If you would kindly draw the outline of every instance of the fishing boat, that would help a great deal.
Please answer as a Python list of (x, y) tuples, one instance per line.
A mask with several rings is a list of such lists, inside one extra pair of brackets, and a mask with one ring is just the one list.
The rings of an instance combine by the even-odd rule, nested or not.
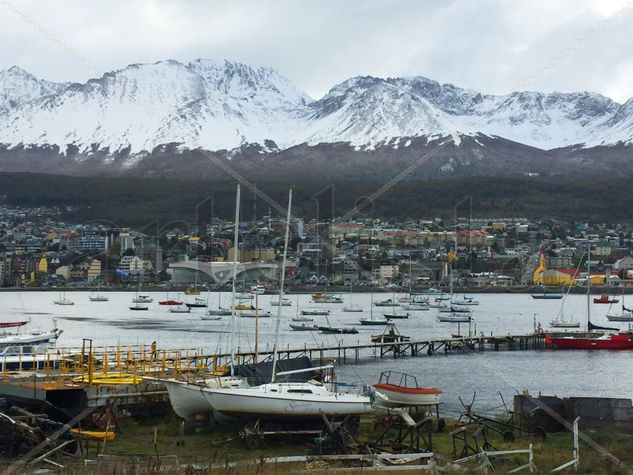
[(306, 325), (305, 323), (299, 324), (292, 324), (292, 323), (288, 326), (294, 331), (317, 331), (319, 330), (318, 326), (314, 325)]
[(191, 309), (192, 308), (204, 308), (208, 307), (208, 304), (207, 300), (200, 298), (196, 298), (195, 297), (194, 302), (189, 302), (185, 303), (186, 306)]
[(437, 405), (441, 403), (441, 398), (442, 390), (435, 388), (426, 388), (419, 385), (415, 376), (409, 374), (392, 371), (386, 371), (381, 373), (378, 383), (372, 385), (375, 391), (384, 396), (377, 399), (380, 405), (387, 407), (408, 407)]
[(472, 321), (472, 315), (469, 313), (450, 313), (446, 314), (440, 314), (436, 316), (437, 322), (453, 323), (457, 323), (468, 322)]
[(178, 306), (170, 308), (167, 310), (171, 313), (189, 313), (191, 312), (191, 308), (186, 306)]
[(302, 310), (301, 309), (300, 314), (304, 316), (328, 316), (331, 312), (328, 310), (312, 309), (314, 310), (307, 309), (309, 310)]
[[(54, 318), (53, 322), (54, 328), (49, 331), (32, 330), (30, 331), (23, 330), (29, 323), (28, 321), (8, 322), (0, 322), (0, 348), (4, 348), (10, 345), (38, 345), (55, 343), (63, 331), (57, 328), (56, 320)], [(15, 329), (15, 331), (7, 331), (10, 329)]]
[(593, 303), (600, 304), (609, 304), (618, 303), (619, 301), (616, 297), (611, 297), (607, 294), (603, 294), (599, 297), (594, 297), (593, 299)]
[(152, 303), (154, 299), (147, 295), (139, 295), (135, 297), (132, 302), (135, 303)]
[(130, 310), (135, 311), (146, 311), (149, 309), (148, 305), (146, 305), (142, 303), (134, 303), (134, 305), (131, 305), (129, 308)]
[(336, 304), (343, 303), (343, 301), (340, 297), (333, 295), (322, 293), (315, 293), (313, 294), (312, 295), (312, 299), (314, 303), (327, 303)]
[(74, 305), (74, 301), (70, 300), (65, 297), (65, 290), (64, 292), (60, 292), (59, 297), (58, 299), (53, 301), (54, 304), (58, 305), (67, 306)]
[(551, 344), (558, 349), (565, 350), (581, 349), (586, 350), (626, 350), (633, 349), (633, 334), (630, 332), (619, 332), (617, 328), (602, 327), (595, 325), (591, 322), (591, 289), (590, 242), (587, 238), (587, 328), (587, 332), (567, 335), (546, 336), (546, 342)]
[[(297, 417), (304, 418), (309, 417), (320, 418), (324, 415), (358, 415), (372, 412), (372, 400), (367, 396), (339, 393), (331, 391), (320, 382), (294, 383), (276, 383), (278, 356), (279, 325), (281, 318), (281, 307), (278, 307), (277, 326), (273, 348), (272, 371), (270, 383), (247, 388), (224, 389), (226, 388), (204, 389), (202, 392), (215, 411), (227, 414), (233, 414), (243, 417), (279, 417), (290, 418)], [(292, 191), (290, 189), (281, 272), (280, 299), (283, 299), (284, 282), (291, 215)]]

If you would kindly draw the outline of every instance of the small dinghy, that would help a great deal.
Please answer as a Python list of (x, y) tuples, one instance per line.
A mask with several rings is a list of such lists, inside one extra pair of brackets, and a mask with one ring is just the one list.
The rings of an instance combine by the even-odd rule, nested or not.
[(415, 376), (409, 374), (392, 371), (381, 372), (380, 381), (372, 386), (376, 392), (383, 397), (375, 399), (382, 405), (388, 407), (407, 407), (435, 405), (440, 404), (442, 391), (436, 388), (430, 388), (420, 387)]

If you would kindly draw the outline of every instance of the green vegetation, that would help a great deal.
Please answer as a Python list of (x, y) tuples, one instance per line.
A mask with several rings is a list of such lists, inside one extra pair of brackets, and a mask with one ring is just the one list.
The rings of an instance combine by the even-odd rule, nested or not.
[[(473, 196), (473, 214), (478, 217), (514, 217), (541, 218), (548, 217), (570, 221), (617, 222), (629, 219), (633, 196), (627, 192), (629, 179), (622, 177), (607, 181), (577, 182), (554, 182), (535, 177), (515, 178), (474, 177), (437, 181), (401, 181), (374, 200), (365, 200), (382, 187), (384, 183), (350, 182), (258, 182), (256, 187), (277, 203), (285, 203), (288, 187), (295, 186), (294, 214), (309, 219), (318, 215), (315, 196), (330, 186), (333, 191), (333, 214), (339, 217), (361, 205), (359, 216), (385, 217), (395, 219), (440, 217), (452, 218), (454, 206), (468, 196)], [(179, 221), (194, 222), (208, 221), (212, 208), (214, 217), (229, 218), (233, 213), (235, 183), (231, 181), (181, 181), (158, 179), (76, 177), (23, 173), (0, 173), (0, 184), (5, 203), (22, 206), (52, 206), (65, 207), (69, 218), (82, 221), (102, 220), (121, 225), (148, 226), (148, 230), (156, 229), (155, 219), (162, 228)], [(252, 218), (255, 207), (259, 218), (273, 206), (261, 198), (254, 199), (252, 191), (245, 189), (242, 195), (242, 212), (245, 219)], [(319, 215), (327, 217), (331, 211), (322, 209)]]

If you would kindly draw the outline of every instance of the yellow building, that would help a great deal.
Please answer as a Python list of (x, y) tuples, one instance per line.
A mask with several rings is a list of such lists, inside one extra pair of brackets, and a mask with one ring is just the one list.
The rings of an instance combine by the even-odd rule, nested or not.
[(544, 246), (541, 246), (540, 252), (539, 263), (533, 274), (533, 283), (538, 285), (539, 284), (548, 284), (544, 280), (544, 275), (546, 271), (547, 273), (547, 268), (545, 264), (545, 251)]
[(48, 273), (48, 262), (45, 256), (43, 255), (38, 263), (38, 273), (40, 274), (44, 274)]

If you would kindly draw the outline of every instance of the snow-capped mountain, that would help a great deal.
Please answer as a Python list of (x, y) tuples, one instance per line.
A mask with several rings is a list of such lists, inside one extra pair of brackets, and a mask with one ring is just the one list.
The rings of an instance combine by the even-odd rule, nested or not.
[(347, 143), (357, 150), (373, 150), (379, 147), (407, 148), (416, 137), (426, 140), (448, 139), (458, 146), (466, 135), (474, 139), (482, 134), (545, 150), (576, 145), (591, 146), (633, 142), (633, 100), (621, 106), (605, 96), (590, 92), (560, 93), (515, 92), (504, 96), (489, 95), (420, 77), (396, 78), (355, 77), (336, 85), (322, 99), (314, 100), (273, 69), (225, 61), (197, 60), (186, 64), (170, 60), (151, 64), (135, 64), (81, 84), (58, 84), (39, 79), (16, 67), (0, 72), (0, 147), (4, 150), (57, 146), (63, 155), (69, 146), (85, 155), (99, 151), (106, 155), (124, 151), (132, 162), (167, 144), (178, 144), (179, 150), (238, 150), (249, 144), (260, 144), (260, 153), (284, 150), (297, 146)]

